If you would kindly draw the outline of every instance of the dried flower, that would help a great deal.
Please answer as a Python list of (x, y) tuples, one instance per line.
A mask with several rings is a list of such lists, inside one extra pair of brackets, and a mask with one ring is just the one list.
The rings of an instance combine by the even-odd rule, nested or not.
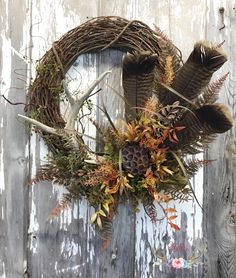
[(178, 269), (185, 267), (184, 266), (184, 259), (182, 258), (174, 258), (172, 261), (172, 267)]

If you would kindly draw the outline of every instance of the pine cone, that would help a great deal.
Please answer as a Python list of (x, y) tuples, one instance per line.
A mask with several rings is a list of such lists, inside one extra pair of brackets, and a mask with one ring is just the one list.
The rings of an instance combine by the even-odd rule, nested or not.
[(145, 174), (150, 165), (150, 156), (148, 150), (145, 148), (141, 147), (137, 144), (130, 144), (125, 147), (122, 151), (123, 168), (129, 173), (135, 176), (140, 176)]

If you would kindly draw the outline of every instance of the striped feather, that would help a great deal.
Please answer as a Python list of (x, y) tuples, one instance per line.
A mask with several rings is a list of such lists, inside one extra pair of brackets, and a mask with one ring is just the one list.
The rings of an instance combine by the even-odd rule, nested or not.
[(227, 131), (232, 128), (233, 124), (233, 119), (230, 111), (228, 107), (222, 104), (218, 103), (214, 104), (205, 105), (195, 111), (196, 114), (199, 119), (202, 123), (205, 129), (209, 134), (212, 133), (223, 133)]
[(146, 50), (145, 52), (139, 53), (130, 54), (126, 55), (123, 61), (123, 74), (122, 78), (124, 91), (124, 96), (126, 101), (125, 108), (125, 114), (127, 121), (135, 119), (138, 115), (140, 107), (143, 108), (148, 99), (152, 96), (153, 85), (154, 77), (154, 70), (156, 65), (157, 59), (157, 54), (152, 54)]
[(225, 105), (221, 104), (214, 104), (210, 105), (206, 105), (198, 109), (193, 112), (187, 111), (182, 119), (176, 123), (176, 126), (185, 126), (185, 128), (177, 134), (179, 141), (177, 144), (173, 145), (174, 144), (170, 142), (167, 144), (173, 148), (185, 150), (196, 149), (200, 149), (211, 142), (214, 138), (216, 133), (223, 133), (227, 131), (232, 127), (233, 123), (232, 115), (229, 110)]
[[(226, 61), (227, 59), (224, 53), (222, 53), (221, 49), (217, 47), (212, 47), (205, 43), (200, 42), (194, 45), (194, 49), (186, 62), (180, 70), (174, 79), (172, 84), (172, 88), (190, 100), (194, 100), (202, 91), (208, 84), (214, 72), (218, 70)], [(164, 105), (173, 103), (174, 101), (179, 100), (182, 104), (186, 104), (184, 100), (175, 95), (170, 92), (166, 91), (166, 95), (162, 102)]]

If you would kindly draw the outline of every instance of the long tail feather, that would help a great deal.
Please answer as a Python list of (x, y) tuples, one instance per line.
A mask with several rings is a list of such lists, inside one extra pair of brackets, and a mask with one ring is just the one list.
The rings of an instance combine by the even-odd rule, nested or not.
[(175, 149), (179, 149), (186, 150), (186, 152), (192, 153), (192, 151), (196, 150), (196, 153), (206, 145), (210, 143), (214, 138), (216, 133), (223, 133), (227, 131), (232, 127), (233, 123), (232, 115), (229, 110), (225, 105), (221, 104), (214, 104), (210, 105), (206, 105), (192, 112), (187, 111), (181, 120), (176, 123), (176, 126), (183, 126), (186, 128), (177, 134), (179, 141), (178, 143), (174, 144), (170, 142), (166, 144)]
[[(207, 86), (214, 72), (218, 70), (227, 60), (226, 56), (219, 47), (208, 46), (210, 45), (200, 42), (194, 45), (194, 49), (186, 62), (180, 70), (174, 79), (172, 84), (172, 88), (190, 100), (194, 100), (202, 91), (205, 86)], [(183, 105), (184, 103), (183, 99), (179, 99), (176, 95), (170, 94), (172, 93), (166, 91), (166, 95), (162, 102), (164, 105), (173, 103), (174, 101), (179, 100)]]
[(123, 80), (124, 96), (127, 101), (125, 108), (125, 113), (127, 121), (134, 120), (137, 116), (139, 111), (138, 107), (144, 107), (146, 102), (152, 95), (152, 90), (154, 78), (154, 71), (157, 60), (157, 54), (152, 54), (146, 50), (145, 52), (139, 53), (130, 54), (126, 55), (123, 61)]

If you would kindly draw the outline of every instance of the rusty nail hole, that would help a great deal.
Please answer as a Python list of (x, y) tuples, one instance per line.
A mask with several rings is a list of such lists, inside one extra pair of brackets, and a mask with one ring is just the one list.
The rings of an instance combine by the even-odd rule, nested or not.
[(222, 14), (223, 14), (225, 10), (224, 7), (220, 7), (222, 8), (219, 8), (219, 12)]

